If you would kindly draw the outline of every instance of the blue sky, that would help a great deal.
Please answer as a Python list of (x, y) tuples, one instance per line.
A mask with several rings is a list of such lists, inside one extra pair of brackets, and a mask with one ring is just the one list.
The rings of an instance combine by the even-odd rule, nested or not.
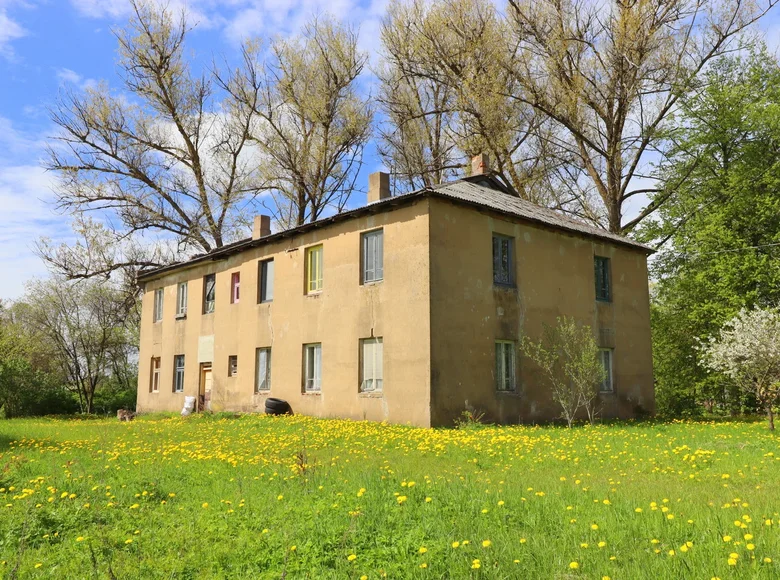
[[(45, 275), (45, 267), (32, 251), (33, 244), (42, 235), (61, 241), (70, 239), (69, 219), (53, 208), (52, 177), (39, 167), (46, 140), (55, 132), (46, 112), (64, 85), (82, 87), (101, 79), (118, 86), (115, 68), (116, 43), (110, 29), (126, 22), (129, 6), (127, 0), (0, 0), (0, 261), (3, 265), (3, 274), (0, 278), (0, 299), (18, 298), (24, 290), (24, 282), (34, 276)], [(213, 57), (234, 56), (241, 39), (251, 35), (268, 36), (295, 32), (315, 12), (326, 12), (359, 26), (361, 47), (376, 55), (379, 26), (387, 0), (189, 0), (186, 5), (197, 27), (189, 40), (189, 47), (201, 62), (210, 62)], [(768, 43), (775, 49), (780, 43), (780, 17), (771, 13), (760, 26), (766, 31)], [(376, 170), (380, 164), (369, 150), (364, 173)], [(179, 0), (168, 2), (173, 7), (185, 4)]]

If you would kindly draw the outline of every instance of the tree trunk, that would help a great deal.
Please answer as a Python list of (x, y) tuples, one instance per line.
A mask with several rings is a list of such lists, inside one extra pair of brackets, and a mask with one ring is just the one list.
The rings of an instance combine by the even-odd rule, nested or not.
[(769, 426), (770, 431), (774, 431), (775, 430), (773, 409), (771, 404), (770, 403), (767, 407), (767, 411)]

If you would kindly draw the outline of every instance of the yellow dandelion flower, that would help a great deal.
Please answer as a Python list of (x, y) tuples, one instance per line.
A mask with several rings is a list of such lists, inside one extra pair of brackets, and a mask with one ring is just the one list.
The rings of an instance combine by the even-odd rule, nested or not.
[(454, 550), (460, 546), (460, 542), (456, 541), (453, 541), (451, 545)]
[(420, 553), (418, 554), (423, 554), (427, 553), (428, 549), (427, 548), (423, 546), (424, 547), (420, 547), (418, 551)]
[(492, 542), (489, 540), (483, 540), (482, 545), (483, 548), (486, 548), (491, 546)]
[(471, 568), (474, 569), (479, 569), (481, 566), (480, 560), (479, 559), (475, 559), (472, 561), (472, 565)]
[(351, 562), (355, 560), (356, 560), (357, 556), (354, 554), (350, 554), (347, 558), (347, 560)]
[(572, 561), (571, 563), (570, 561), (569, 567), (570, 569), (575, 570), (579, 568), (580, 566), (578, 562), (576, 561)]

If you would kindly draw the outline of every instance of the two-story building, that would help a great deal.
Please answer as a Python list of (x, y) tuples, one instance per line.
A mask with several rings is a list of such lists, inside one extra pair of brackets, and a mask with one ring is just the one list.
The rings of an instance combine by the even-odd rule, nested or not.
[(186, 261), (146, 272), (138, 278), (144, 289), (137, 411), (181, 410), (185, 395), (194, 395), (211, 410), (262, 411), (267, 396), (288, 400), (294, 412), (323, 417), (343, 417), (428, 426), (450, 425), (468, 407), (484, 411), (488, 420), (506, 423), (551, 420), (561, 414), (537, 368), (519, 354), (518, 341), (525, 336), (535, 338), (560, 315), (572, 316), (594, 329), (608, 377), (601, 387), (603, 417), (630, 417), (654, 411), (647, 264), (648, 248), (632, 240), (594, 228), (518, 198), (476, 167), (476, 174), (458, 181), (391, 197), (387, 174), (372, 174), (366, 206), (273, 234), (267, 216), (258, 216), (252, 237)]

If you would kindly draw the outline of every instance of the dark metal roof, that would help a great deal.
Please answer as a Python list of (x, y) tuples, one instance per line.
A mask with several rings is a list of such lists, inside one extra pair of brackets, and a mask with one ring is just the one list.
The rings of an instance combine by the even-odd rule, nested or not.
[(427, 196), (439, 197), (471, 206), (496, 212), (553, 228), (632, 247), (647, 253), (655, 252), (652, 248), (630, 239), (564, 216), (559, 213), (524, 200), (507, 190), (500, 182), (489, 176), (473, 176), (437, 186), (398, 195), (371, 203), (367, 205), (257, 239), (248, 238), (224, 246), (211, 252), (195, 256), (188, 260), (140, 272), (137, 281), (147, 280), (175, 270), (206, 261), (216, 261), (237, 253), (328, 225), (368, 214), (385, 211)]

